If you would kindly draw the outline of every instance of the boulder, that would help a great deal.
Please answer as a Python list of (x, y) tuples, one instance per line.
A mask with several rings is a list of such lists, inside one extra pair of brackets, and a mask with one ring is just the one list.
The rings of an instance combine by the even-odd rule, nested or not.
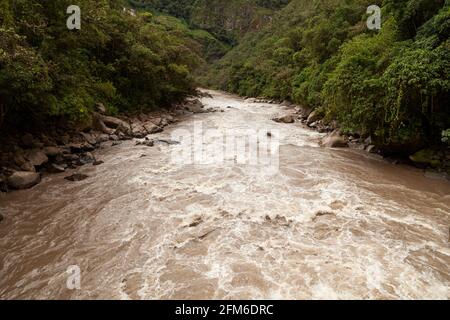
[(26, 162), (20, 166), (21, 170), (29, 172), (36, 172), (35, 166), (30, 162), (28, 162), (30, 161)]
[(24, 157), (23, 152), (22, 150), (14, 152), (14, 156), (13, 159), (15, 164), (20, 167), (21, 166), (27, 162), (27, 161)]
[(51, 173), (61, 173), (65, 172), (66, 168), (66, 166), (62, 165), (54, 164), (52, 164), (48, 166), (47, 171)]
[(95, 147), (90, 144), (86, 142), (84, 143), (73, 143), (69, 145), (69, 147), (72, 153), (80, 153), (87, 152), (95, 150)]
[(145, 127), (141, 122), (136, 121), (132, 123), (131, 128), (133, 137), (141, 139), (148, 135), (147, 130)]
[(320, 120), (322, 118), (320, 114), (316, 109), (315, 111), (314, 111), (308, 116), (307, 123), (309, 125)]
[(104, 164), (104, 161), (95, 161), (93, 164), (93, 166), (98, 166)]
[(56, 138), (57, 143), (60, 145), (65, 145), (69, 143), (70, 141), (70, 136), (66, 134), (59, 136)]
[(1, 223), (4, 219), (3, 215), (1, 213), (0, 215), (0, 221)]
[(193, 113), (203, 113), (207, 112), (203, 109), (204, 106), (202, 102), (200, 100), (196, 99), (197, 100), (188, 101), (190, 102), (186, 103), (185, 108), (189, 111)]
[(307, 107), (301, 106), (296, 106), (296, 112), (302, 117), (300, 118), (306, 119), (308, 118), (312, 111), (312, 109)]
[(273, 121), (280, 123), (294, 123), (295, 121), (295, 116), (293, 115), (286, 115), (278, 118), (274, 118)]
[(99, 115), (94, 115), (93, 120), (93, 129), (108, 135), (114, 133), (114, 130), (107, 127), (100, 117)]
[(85, 141), (91, 145), (93, 145), (97, 144), (97, 140), (96, 140), (95, 136), (89, 133), (81, 132), (80, 134), (84, 139)]
[(40, 182), (41, 178), (40, 174), (33, 172), (27, 172), (19, 171), (14, 173), (7, 179), (8, 183), (8, 186), (13, 189), (17, 189), (18, 190), (31, 188)]
[(32, 149), (25, 152), (25, 158), (34, 166), (41, 166), (47, 163), (48, 162), (48, 158), (45, 153), (41, 150), (36, 149)]
[(348, 143), (344, 137), (341, 134), (339, 130), (336, 130), (322, 140), (322, 144), (324, 147), (331, 148), (341, 148), (348, 147)]
[(91, 154), (93, 153), (87, 152), (83, 154), (82, 154), (79, 159), (79, 163), (82, 165), (93, 163), (97, 160), (96, 159), (94, 155)]
[(23, 135), (21, 139), (21, 142), (23, 146), (28, 148), (32, 147), (34, 142), (34, 138), (31, 134), (27, 133), (28, 134)]
[(96, 139), (97, 143), (101, 143), (109, 141), (110, 138), (108, 134), (105, 134), (104, 133), (96, 135)]
[(110, 128), (116, 129), (117, 131), (122, 132), (125, 134), (130, 135), (132, 134), (132, 131), (130, 125), (126, 122), (120, 119), (114, 117), (108, 116), (102, 116), (101, 119), (106, 126)]
[(74, 174), (66, 177), (63, 179), (74, 182), (82, 181), (88, 178), (89, 178), (89, 176), (85, 174), (77, 173)]
[(47, 157), (55, 157), (59, 155), (63, 154), (63, 149), (62, 149), (58, 147), (49, 146), (44, 148), (43, 151)]
[(158, 133), (163, 131), (163, 129), (159, 126), (155, 124), (154, 123), (149, 121), (150, 122), (145, 123), (144, 126), (145, 129), (148, 134), (153, 134)]

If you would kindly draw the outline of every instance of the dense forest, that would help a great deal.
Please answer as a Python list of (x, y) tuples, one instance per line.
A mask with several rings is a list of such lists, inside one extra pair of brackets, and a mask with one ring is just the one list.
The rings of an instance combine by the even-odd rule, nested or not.
[[(378, 0), (374, 2), (382, 8), (382, 30), (369, 30), (366, 25), (368, 6), (375, 3), (367, 0), (212, 0), (127, 0), (77, 1), (83, 9), (81, 30), (68, 31), (66, 25), (68, 1), (20, 0), (0, 0), (0, 127), (28, 123), (45, 123), (50, 119), (78, 122), (87, 119), (96, 103), (101, 102), (107, 106), (110, 113), (142, 111), (180, 101), (199, 84), (247, 96), (257, 96), (289, 101), (316, 110), (328, 121), (337, 120), (343, 132), (372, 137), (387, 152), (414, 152), (429, 144), (438, 145), (450, 141), (450, 79), (450, 0)], [(125, 7), (137, 10), (130, 13)]]
[(318, 109), (328, 120), (337, 119), (345, 132), (370, 135), (388, 150), (410, 152), (430, 143), (437, 143), (448, 138), (450, 123), (449, 79), (450, 69), (450, 1), (431, 0), (376, 1), (382, 8), (382, 28), (378, 31), (367, 30), (366, 21), (366, 8), (374, 1), (354, 0), (340, 1), (334, 0), (310, 1), (294, 0), (278, 13), (274, 21), (261, 32), (248, 34), (243, 41), (214, 66), (208, 76), (208, 84), (246, 96), (261, 96), (279, 99), (287, 99), (305, 106)]
[(72, 1), (20, 0), (0, 0), (0, 86), (0, 126), (22, 125), (27, 126), (32, 123), (38, 126), (59, 121), (78, 122), (87, 120), (96, 103), (102, 103), (108, 108), (110, 113), (138, 111), (163, 106), (181, 100), (195, 89), (189, 73), (200, 61), (194, 44), (190, 43), (185, 35), (169, 32), (168, 27), (154, 19), (150, 12), (137, 15), (123, 9), (126, 2), (119, 0), (103, 0), (99, 1), (81, 0), (76, 2), (82, 9), (82, 19), (81, 30), (69, 31), (65, 23), (69, 16), (66, 11)]

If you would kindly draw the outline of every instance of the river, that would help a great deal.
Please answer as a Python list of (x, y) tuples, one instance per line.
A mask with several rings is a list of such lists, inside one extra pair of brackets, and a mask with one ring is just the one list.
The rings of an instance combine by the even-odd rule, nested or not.
[[(246, 129), (271, 131), (272, 138), (280, 144), (272, 168), (233, 161), (202, 163), (173, 162), (174, 152), (185, 145), (136, 146), (132, 141), (95, 151), (97, 158), (106, 162), (102, 166), (84, 166), (79, 171), (90, 176), (87, 180), (75, 183), (64, 180), (65, 174), (45, 176), (42, 183), (32, 189), (0, 195), (0, 212), (6, 217), (0, 224), (0, 298), (5, 299), (365, 299), (450, 299), (450, 182), (426, 177), (423, 171), (407, 166), (390, 164), (375, 156), (358, 150), (321, 148), (317, 142), (323, 135), (297, 124), (281, 124), (271, 121), (272, 115), (290, 111), (278, 105), (248, 102), (232, 95), (211, 91), (213, 98), (202, 98), (206, 106), (221, 108), (224, 112), (197, 114), (169, 127), (157, 137), (168, 139), (181, 130), (188, 133), (201, 123), (204, 130), (212, 129), (229, 135)], [(80, 273), (80, 289), (68, 290), (67, 283), (69, 266), (78, 266)], [(207, 136), (202, 142), (204, 149), (217, 150), (218, 140)]]

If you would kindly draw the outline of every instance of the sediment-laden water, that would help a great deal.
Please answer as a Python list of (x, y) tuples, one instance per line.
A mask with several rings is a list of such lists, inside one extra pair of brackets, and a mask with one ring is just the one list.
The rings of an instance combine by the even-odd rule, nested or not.
[[(173, 162), (173, 154), (181, 145), (136, 146), (131, 142), (97, 151), (97, 157), (106, 162), (100, 167), (85, 166), (79, 171), (90, 175), (89, 179), (75, 183), (64, 180), (65, 174), (48, 176), (34, 189), (0, 195), (0, 212), (6, 217), (0, 224), (0, 298), (139, 299), (422, 299), (450, 299), (450, 185), (448, 181), (428, 178), (418, 169), (390, 164), (372, 155), (349, 149), (336, 150), (320, 148), (318, 142), (322, 135), (297, 124), (278, 124), (269, 119), (285, 109), (277, 105), (251, 103), (229, 95), (213, 92), (213, 98), (203, 98), (205, 104), (226, 111), (191, 116), (156, 136), (167, 139), (178, 130), (194, 130), (194, 123), (201, 123), (204, 129), (215, 129), (228, 134), (247, 129), (268, 130), (280, 141), (278, 171), (266, 170), (260, 165), (250, 165), (229, 161), (206, 164)], [(81, 269), (81, 290), (67, 290), (67, 268), (75, 264)], [(213, 150), (218, 146), (217, 138), (204, 138), (204, 147)]]

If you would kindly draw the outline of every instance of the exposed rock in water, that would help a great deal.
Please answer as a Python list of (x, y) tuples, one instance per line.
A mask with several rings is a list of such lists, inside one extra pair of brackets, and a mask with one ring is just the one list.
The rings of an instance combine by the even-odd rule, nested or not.
[(155, 142), (155, 143), (171, 145), (179, 145), (180, 143), (180, 142), (172, 140), (166, 139), (158, 139), (153, 141)]
[(41, 166), (47, 163), (48, 162), (48, 158), (44, 152), (40, 150), (34, 149), (33, 150), (29, 150), (25, 152), (25, 158), (28, 159), (33, 166)]
[(52, 164), (49, 167), (48, 165), (47, 171), (51, 173), (60, 173), (65, 172), (66, 168), (64, 165)]
[(101, 119), (106, 126), (110, 128), (116, 129), (119, 132), (121, 132), (127, 135), (131, 135), (132, 133), (131, 127), (128, 123), (123, 120), (114, 117), (108, 116), (101, 116)]
[(322, 144), (324, 147), (331, 148), (339, 148), (348, 147), (348, 143), (344, 137), (341, 134), (340, 130), (336, 130), (322, 140)]
[(22, 189), (27, 189), (32, 187), (39, 183), (41, 181), (41, 177), (40, 174), (33, 172), (27, 172), (19, 171), (14, 173), (6, 180), (8, 181), (8, 185), (10, 188), (19, 190)]
[(140, 141), (136, 142), (136, 146), (140, 146), (141, 145), (149, 147), (154, 147), (155, 143), (153, 140), (147, 140), (143, 141)]
[(89, 178), (89, 176), (85, 174), (77, 173), (74, 174), (63, 178), (69, 181), (75, 182), (82, 181), (88, 178)]
[(272, 120), (278, 123), (286, 123), (286, 124), (290, 123), (294, 123), (295, 121), (295, 116), (293, 115), (287, 115), (277, 118), (275, 118)]
[(89, 163), (93, 163), (97, 160), (96, 159), (90, 152), (85, 152), (87, 153), (82, 154), (79, 159), (79, 163), (82, 165), (89, 164)]
[(94, 166), (98, 166), (104, 164), (104, 161), (95, 161), (93, 164)]

